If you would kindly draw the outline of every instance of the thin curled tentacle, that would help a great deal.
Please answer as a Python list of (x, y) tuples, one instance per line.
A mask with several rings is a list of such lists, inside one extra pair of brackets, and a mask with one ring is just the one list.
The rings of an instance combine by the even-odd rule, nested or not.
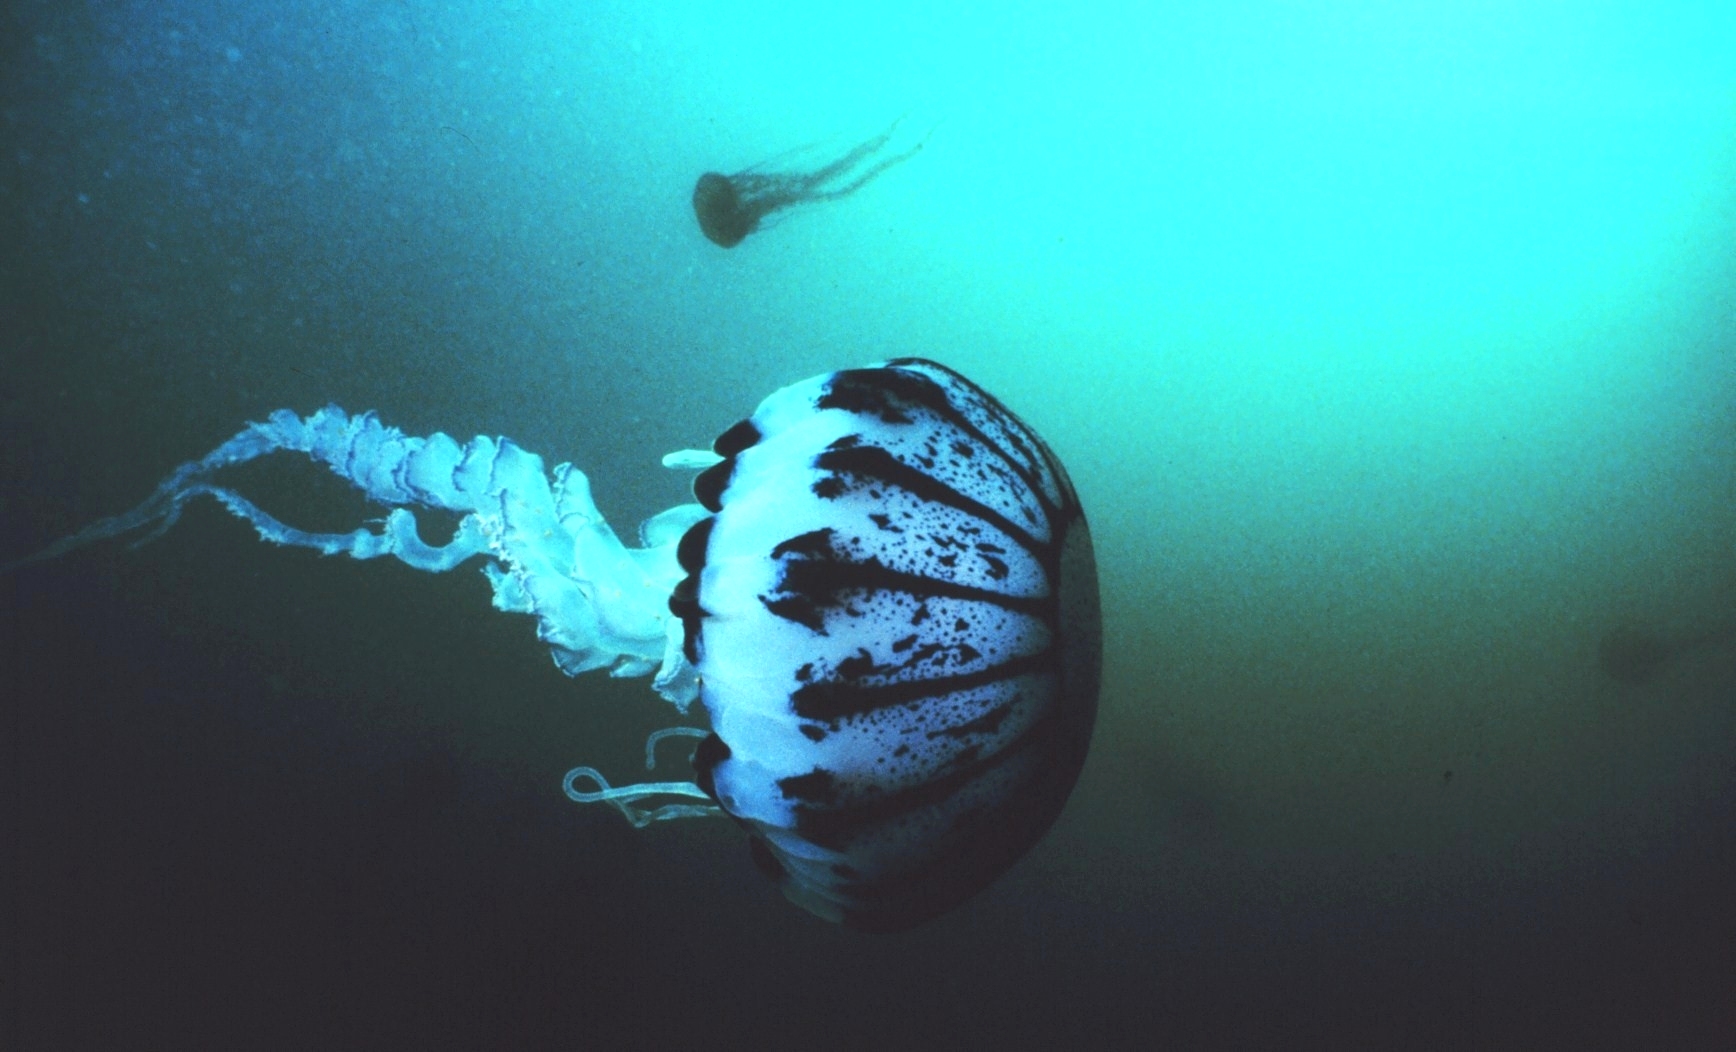
[[(611, 787), (601, 774), (593, 768), (580, 766), (569, 770), (563, 780), (564, 793), (577, 803), (607, 803), (616, 808), (637, 829), (656, 822), (674, 819), (720, 815), (722, 810), (714, 803), (692, 804), (670, 803), (652, 809), (633, 806), (640, 800), (661, 796), (679, 796), (709, 801), (708, 795), (693, 782), (660, 782)], [(599, 787), (594, 792), (577, 789), (576, 781), (581, 778), (589, 779)]]

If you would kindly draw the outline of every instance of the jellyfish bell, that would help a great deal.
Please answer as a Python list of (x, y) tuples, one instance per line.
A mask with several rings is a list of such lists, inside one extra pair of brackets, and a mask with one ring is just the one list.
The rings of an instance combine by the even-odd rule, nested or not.
[[(530, 614), (563, 673), (605, 669), (618, 676), (653, 675), (653, 689), (683, 712), (701, 699), (710, 727), (672, 726), (646, 742), (649, 769), (663, 740), (695, 737), (694, 780), (612, 786), (592, 767), (573, 768), (563, 786), (574, 801), (610, 804), (635, 824), (725, 814), (747, 831), (751, 855), (794, 902), (825, 918), (872, 932), (905, 929), (947, 911), (988, 885), (1037, 842), (1056, 819), (1082, 768), (1096, 715), (1101, 645), (1096, 571), (1086, 520), (1059, 459), (1027, 425), (971, 381), (935, 362), (904, 359), (820, 376), (776, 392), (705, 451), (671, 453), (665, 465), (696, 470), (695, 503), (673, 507), (643, 524), (644, 548), (627, 548), (598, 513), (585, 474), (565, 463), (546, 473), (541, 458), (504, 438), (415, 437), (331, 405), (306, 417), (282, 410), (172, 473), (139, 507), (86, 528), (1, 572), (136, 530), (162, 534), (192, 498), (209, 495), (271, 542), (364, 559), (386, 556), (434, 573), (480, 558), (499, 610)], [(313, 534), (285, 524), (215, 478), (225, 468), (282, 450), (305, 453), (392, 510), (376, 525), (341, 534)], [(445, 509), (461, 516), (451, 540), (437, 547), (421, 541), (412, 507)]]
[(996, 400), (955, 372), (931, 362), (901, 359), (881, 367), (830, 374), (777, 392), (714, 446), (724, 459), (695, 480), (695, 495), (714, 515), (692, 527), (677, 552), (687, 576), (672, 600), (714, 729), (694, 754), (697, 784), (748, 831), (755, 857), (792, 900), (822, 916), (870, 931), (905, 928), (943, 912), (988, 884), (1040, 838), (1057, 816), (1082, 767), (1096, 713), (1100, 638), (1096, 575), (1089, 533), (1067, 475), (1043, 441)]
[(741, 196), (728, 177), (716, 172), (708, 172), (700, 176), (693, 193), (693, 208), (702, 232), (707, 239), (725, 249), (738, 244), (757, 228), (759, 218), (743, 210)]

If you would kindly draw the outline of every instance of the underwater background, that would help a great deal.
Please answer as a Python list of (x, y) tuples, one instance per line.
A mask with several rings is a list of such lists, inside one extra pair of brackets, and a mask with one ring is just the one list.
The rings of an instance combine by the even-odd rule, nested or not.
[[(496, 614), (477, 571), (435, 575), (269, 547), (208, 502), (143, 549), (113, 541), (1, 576), (7, 1048), (299, 1048), (974, 1047), (1068, 1041), (1083, 1047), (1727, 1048), (1736, 1016), (1736, 5), (1656, 2), (926, 4), (825, 5), (377, 0), (43, 0), (6, 5), (0, 50), (0, 561), (139, 502), (165, 474), (278, 407), (372, 409), (410, 433), (497, 434), (585, 470), (618, 530), (686, 498), (687, 477), (658, 466), (664, 452), (707, 443), (776, 388), (816, 373), (908, 354), (937, 358), (981, 383), (1042, 432), (1067, 464), (1093, 524), (1107, 643), (1101, 715), (1084, 777), (1049, 837), (983, 895), (915, 932), (875, 938), (827, 925), (782, 901), (724, 820), (632, 829), (612, 810), (567, 803), (559, 779), (576, 763), (635, 778), (645, 735), (673, 719), (644, 681), (560, 675), (527, 618)], [(822, 163), (907, 114), (896, 141), (926, 148), (847, 198), (797, 208), (727, 252), (700, 237), (688, 200), (699, 173)], [(303, 460), (240, 469), (228, 479), (296, 526), (344, 531), (379, 512)], [(1655, 668), (1609, 641), (1657, 638)]]

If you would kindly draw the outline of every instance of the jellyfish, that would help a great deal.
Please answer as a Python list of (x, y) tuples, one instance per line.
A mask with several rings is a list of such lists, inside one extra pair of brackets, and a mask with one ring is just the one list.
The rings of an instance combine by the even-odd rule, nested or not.
[(875, 156), (886, 147), (903, 117), (881, 134), (857, 146), (830, 163), (810, 172), (763, 172), (754, 167), (730, 176), (708, 171), (700, 176), (693, 191), (692, 205), (702, 233), (709, 240), (723, 248), (732, 248), (758, 229), (769, 214), (805, 202), (834, 200), (851, 194), (888, 169), (916, 155), (926, 143), (927, 136), (902, 152), (875, 160)]
[(1608, 631), (1597, 643), (1597, 656), (1600, 669), (1611, 679), (1624, 685), (1635, 686), (1649, 682), (1669, 664), (1685, 656), (1716, 647), (1736, 637), (1736, 629), (1715, 629), (1677, 640), (1671, 640), (1654, 630), (1639, 625), (1624, 623)]
[[(705, 450), (670, 453), (665, 466), (695, 471), (694, 502), (669, 509), (642, 523), (639, 548), (625, 546), (597, 510), (586, 474), (565, 462), (546, 472), (540, 457), (503, 438), (410, 437), (375, 417), (329, 406), (305, 417), (282, 409), (172, 473), (135, 509), (96, 523), (5, 570), (63, 555), (90, 542), (142, 531), (148, 541), (172, 527), (187, 501), (210, 496), (272, 543), (365, 559), (391, 557), (419, 570), (440, 573), (479, 559), (499, 610), (531, 615), (561, 672), (652, 677), (652, 688), (684, 715), (698, 699), (709, 726), (676, 725), (649, 736), (647, 769), (664, 741), (694, 738), (691, 779), (611, 785), (595, 767), (573, 767), (563, 785), (572, 801), (611, 806), (633, 824), (726, 815), (746, 833), (752, 859), (797, 904), (826, 919), (871, 932), (907, 929), (948, 911), (990, 884), (1041, 838), (1060, 813), (1086, 758), (1097, 707), (1101, 642), (1098, 590), (1090, 532), (1065, 469), (1042, 439), (999, 401), (955, 371), (928, 360), (903, 359), (814, 377), (773, 393)], [(308, 455), (389, 509), (383, 519), (347, 533), (311, 533), (289, 526), (216, 478), (226, 467), (287, 450)], [(460, 515), (452, 539), (434, 546), (420, 538), (414, 508), (442, 509)]]

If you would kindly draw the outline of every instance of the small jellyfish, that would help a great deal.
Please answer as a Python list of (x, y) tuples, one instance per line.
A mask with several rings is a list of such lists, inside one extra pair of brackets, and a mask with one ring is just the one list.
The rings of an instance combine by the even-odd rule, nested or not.
[(731, 175), (708, 171), (698, 178), (691, 201), (702, 234), (716, 245), (731, 248), (759, 229), (763, 220), (773, 213), (802, 203), (835, 200), (851, 194), (888, 169), (914, 156), (924, 147), (927, 137), (905, 150), (889, 156), (876, 156), (887, 147), (902, 117), (881, 134), (857, 146), (830, 163), (810, 172), (762, 172), (759, 165)]

